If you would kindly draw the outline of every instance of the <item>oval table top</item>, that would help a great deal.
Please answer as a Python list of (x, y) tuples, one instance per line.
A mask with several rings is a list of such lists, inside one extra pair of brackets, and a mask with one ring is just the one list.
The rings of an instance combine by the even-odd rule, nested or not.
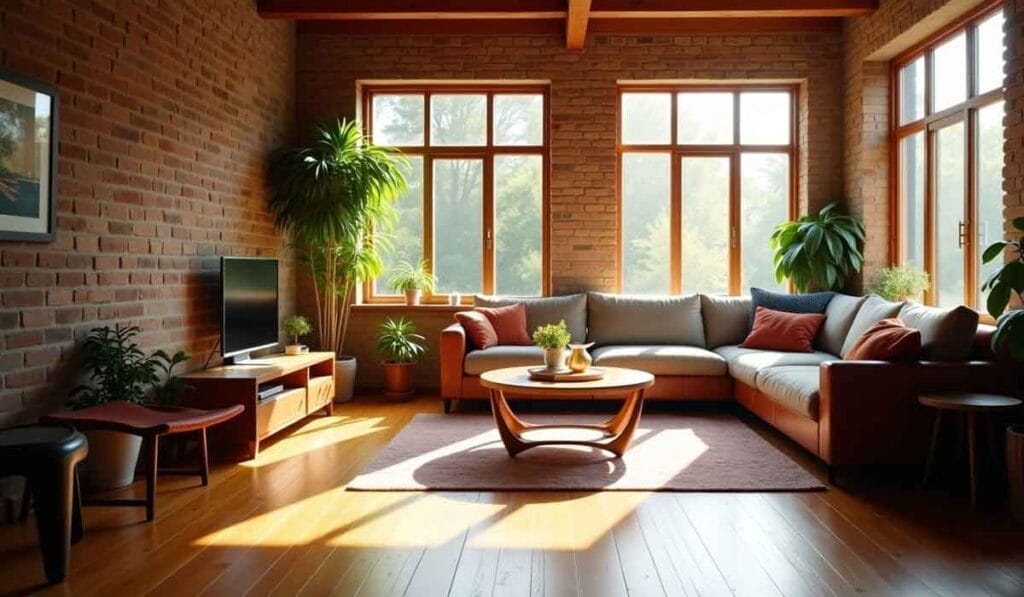
[(1014, 397), (1004, 395), (969, 392), (938, 392), (922, 394), (918, 397), (918, 401), (923, 405), (939, 409), (965, 411), (978, 411), (1002, 409), (1016, 407), (1022, 405), (1022, 400)]
[(514, 392), (526, 392), (538, 396), (548, 395), (555, 396), (577, 393), (581, 394), (598, 395), (614, 394), (647, 388), (653, 385), (655, 376), (646, 372), (632, 369), (615, 367), (602, 367), (606, 372), (604, 377), (598, 380), (573, 382), (554, 382), (531, 379), (528, 370), (533, 367), (510, 367), (483, 372), (480, 377), (481, 385), (486, 388)]

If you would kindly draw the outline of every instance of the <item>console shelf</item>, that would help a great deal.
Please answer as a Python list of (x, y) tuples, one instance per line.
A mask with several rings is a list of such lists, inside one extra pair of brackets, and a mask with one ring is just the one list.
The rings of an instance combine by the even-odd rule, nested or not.
[[(321, 410), (330, 415), (333, 409), (335, 356), (333, 352), (315, 352), (296, 356), (276, 355), (260, 358), (243, 364), (227, 365), (183, 375), (184, 384), (194, 390), (186, 393), (184, 404), (193, 408), (210, 409), (239, 404), (244, 407), (243, 413), (231, 420), (210, 430), (212, 448), (236, 459), (252, 459), (258, 456), (260, 442), (309, 415)], [(257, 398), (260, 384), (274, 382), (284, 385), (284, 391), (262, 402)]]

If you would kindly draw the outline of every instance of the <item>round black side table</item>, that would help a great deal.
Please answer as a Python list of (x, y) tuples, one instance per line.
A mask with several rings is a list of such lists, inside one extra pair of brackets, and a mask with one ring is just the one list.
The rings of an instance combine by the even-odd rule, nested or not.
[(82, 537), (82, 523), (76, 467), (87, 455), (88, 449), (85, 436), (69, 427), (54, 425), (27, 425), (0, 430), (0, 476), (19, 475), (26, 477), (27, 486), (26, 499), (30, 494), (35, 507), (38, 533), (46, 577), (52, 583), (60, 582), (66, 577), (69, 563), (70, 544)]

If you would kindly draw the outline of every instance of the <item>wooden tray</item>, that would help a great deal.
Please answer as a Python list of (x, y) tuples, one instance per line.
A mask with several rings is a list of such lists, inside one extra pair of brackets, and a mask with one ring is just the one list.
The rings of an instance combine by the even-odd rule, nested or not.
[(585, 372), (575, 373), (569, 369), (552, 371), (545, 367), (535, 367), (528, 370), (531, 379), (543, 381), (560, 382), (574, 382), (595, 381), (603, 378), (605, 374), (605, 370), (598, 367), (590, 367)]

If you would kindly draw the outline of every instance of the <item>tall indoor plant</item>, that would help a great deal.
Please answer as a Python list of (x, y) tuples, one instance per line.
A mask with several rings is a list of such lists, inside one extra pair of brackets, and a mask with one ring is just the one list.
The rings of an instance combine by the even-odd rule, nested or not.
[[(396, 218), (393, 203), (407, 189), (403, 170), (408, 164), (398, 151), (389, 147), (373, 145), (363, 134), (359, 122), (341, 119), (319, 128), (311, 145), (278, 150), (271, 156), (268, 176), (271, 189), (269, 207), (278, 227), (289, 233), (310, 275), (314, 288), (317, 334), (320, 347), (337, 353), (336, 399), (351, 399), (356, 367), (355, 358), (341, 356), (357, 283), (380, 275), (383, 269), (381, 251), (386, 243), (386, 234)], [(370, 242), (371, 232), (375, 232), (374, 242)]]
[(857, 273), (863, 266), (863, 249), (865, 234), (863, 223), (857, 219), (842, 212), (837, 203), (831, 203), (815, 215), (807, 215), (795, 221), (785, 222), (777, 226), (770, 239), (770, 246), (774, 254), (775, 277), (779, 283), (788, 278), (799, 292), (834, 290), (842, 288), (847, 278)]

